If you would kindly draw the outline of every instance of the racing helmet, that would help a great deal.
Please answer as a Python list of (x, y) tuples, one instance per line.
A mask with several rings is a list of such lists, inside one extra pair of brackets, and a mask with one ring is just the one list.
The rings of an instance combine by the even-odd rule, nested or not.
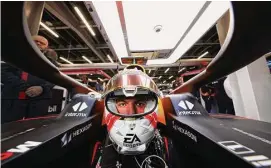
[(121, 154), (130, 155), (134, 155), (143, 153), (147, 148), (155, 133), (157, 125), (158, 97), (158, 90), (157, 86), (154, 82), (144, 71), (141, 66), (141, 68), (135, 68), (131, 69), (127, 68), (117, 74), (111, 78), (106, 87), (103, 97), (105, 101), (105, 120), (109, 136), (117, 152)]

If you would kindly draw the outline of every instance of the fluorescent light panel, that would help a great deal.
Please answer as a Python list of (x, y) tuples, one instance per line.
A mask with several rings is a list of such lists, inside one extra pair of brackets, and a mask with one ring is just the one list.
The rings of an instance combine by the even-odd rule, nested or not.
[(128, 55), (124, 38), (123, 32), (122, 30), (118, 12), (116, 2), (114, 1), (109, 1), (105, 2), (101, 1), (93, 1), (92, 3), (98, 15), (103, 27), (106, 32), (108, 38), (113, 47), (116, 54), (120, 62), (121, 62), (121, 57), (127, 57)]
[(74, 7), (75, 10), (78, 15), (83, 22), (86, 26), (89, 31), (92, 35), (93, 36), (95, 36), (96, 35), (92, 28), (91, 28), (89, 24), (81, 12), (78, 7)]
[[(218, 19), (228, 10), (230, 6), (230, 2), (224, 1), (226, 2), (220, 1), (212, 1), (206, 10), (195, 24), (187, 35), (170, 56), (169, 58), (165, 59), (155, 59), (147, 61), (147, 65), (162, 64), (170, 64), (175, 62), (204, 34), (209, 28), (213, 26)], [(121, 26), (117, 9), (116, 2), (107, 2), (93, 1), (93, 5), (100, 19), (102, 24), (119, 60), (122, 62), (120, 58), (128, 55)], [(130, 39), (132, 38), (130, 35), (129, 25), (127, 24), (127, 31), (129, 39), (129, 44), (131, 44)], [(124, 14), (126, 18), (126, 11), (125, 7), (127, 2), (123, 2), (124, 6)], [(163, 29), (171, 28), (167, 25), (163, 25)], [(152, 13), (152, 9), (150, 7), (148, 13)], [(144, 25), (140, 24), (136, 26), (139, 28)], [(129, 22), (128, 19), (124, 18), (126, 22)], [(157, 20), (158, 25), (160, 20)], [(165, 8), (164, 9), (161, 11), (165, 11)], [(187, 16), (186, 12), (184, 15)], [(190, 1), (186, 3), (191, 3)], [(169, 25), (172, 27), (173, 25)], [(167, 13), (163, 12), (161, 13)], [(110, 13), (110, 15), (107, 14)], [(176, 22), (176, 20), (173, 21)]]
[(160, 75), (158, 79), (161, 79), (162, 75), (161, 77)]
[(66, 62), (70, 64), (74, 64), (73, 63), (62, 57), (59, 58)]
[(174, 76), (170, 76), (169, 79), (170, 79)]
[(178, 73), (186, 69), (185, 67), (183, 68), (178, 71)]
[(170, 58), (164, 59), (159, 59), (149, 60), (147, 61), (147, 65), (160, 64), (170, 64), (176, 62), (193, 44), (197, 42), (197, 40), (209, 30), (224, 13), (228, 10), (230, 6), (230, 2), (224, 1), (212, 1), (211, 3), (206, 10), (195, 24), (190, 31), (183, 40), (169, 57)]
[[(177, 43), (201, 8), (204, 4), (204, 1), (173, 1), (169, 2), (165, 1), (122, 1), (123, 8), (126, 25), (128, 40), (129, 40), (129, 47), (131, 51), (142, 51), (171, 49), (174, 48)], [(157, 34), (153, 28), (157, 25), (161, 25), (162, 27), (161, 31)]]
[(165, 72), (166, 74), (170, 68), (167, 68)]
[(108, 54), (107, 56), (110, 61), (110, 62), (114, 63), (114, 62), (110, 56)]
[(84, 56), (82, 56), (82, 58), (91, 64), (93, 63), (89, 60), (89, 59)]
[(40, 25), (48, 31), (57, 38), (59, 38), (59, 35), (57, 34), (51, 29), (46, 25), (44, 23), (40, 22)]
[(203, 53), (202, 55), (197, 58), (198, 59), (200, 59), (209, 54), (208, 50), (207, 52)]

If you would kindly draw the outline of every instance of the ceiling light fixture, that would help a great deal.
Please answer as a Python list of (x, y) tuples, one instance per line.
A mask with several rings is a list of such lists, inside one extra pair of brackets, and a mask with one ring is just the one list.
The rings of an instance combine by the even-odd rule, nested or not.
[(170, 79), (174, 76), (170, 76), (169, 79)]
[(149, 74), (151, 71), (151, 69), (149, 69)]
[(70, 64), (74, 64), (73, 63), (62, 57), (60, 57), (60, 59)]
[(203, 53), (202, 55), (197, 58), (198, 59), (200, 59), (209, 54), (208, 50), (207, 52)]
[(181, 69), (177, 72), (179, 73), (187, 68), (185, 68), (185, 67)]
[(89, 59), (84, 56), (82, 56), (82, 58), (91, 64), (93, 63), (89, 60)]
[(114, 63), (114, 62), (110, 56), (108, 54), (107, 56), (110, 61), (110, 62)]
[(89, 31), (92, 35), (93, 36), (95, 36), (96, 35), (93, 29), (92, 29), (87, 21), (81, 12), (78, 7), (75, 6), (74, 8), (80, 18), (86, 26)]
[(207, 8), (202, 14), (195, 24), (194, 25), (181, 42), (168, 58), (164, 59), (156, 59), (148, 60), (146, 64), (148, 65), (167, 64), (171, 64), (177, 61), (181, 57), (203, 36), (217, 21), (230, 7), (230, 2), (224, 1), (225, 2), (219, 1), (212, 1)]
[(40, 25), (48, 31), (57, 38), (59, 38), (59, 35), (57, 34), (51, 29), (46, 25), (44, 23), (40, 22)]
[(170, 68), (167, 68), (165, 72), (166, 74)]
[(106, 32), (108, 39), (108, 40), (112, 46), (116, 55), (120, 62), (121, 62), (121, 57), (125, 57), (128, 56), (128, 53), (125, 42), (121, 24), (120, 22), (119, 15), (116, 3), (115, 1), (106, 2), (98, 1), (92, 1), (93, 6), (100, 20), (102, 25), (101, 24), (102, 27)]
[(174, 83), (176, 81), (174, 80), (171, 82)]
[(165, 80), (162, 82), (165, 83), (167, 81)]
[[(152, 41), (158, 41), (154, 38), (151, 38), (150, 35), (155, 35), (159, 39), (164, 35), (167, 37), (176, 37), (177, 41), (171, 40), (164, 40), (167, 42), (172, 41), (169, 47), (175, 46), (180, 37), (176, 36), (170, 36), (164, 33), (168, 31), (177, 28), (180, 35), (180, 28), (182, 28), (182, 32), (184, 33), (196, 15), (205, 3), (210, 3), (206, 10), (202, 14), (194, 25), (177, 47), (167, 59), (153, 59), (147, 61), (147, 65), (170, 64), (175, 62), (186, 53), (189, 48), (197, 42), (216, 22), (230, 7), (230, 2), (213, 1), (211, 2), (201, 2), (196, 3), (188, 2), (186, 4), (175, 5), (171, 8), (165, 8), (171, 10), (176, 8), (183, 13), (186, 12), (183, 16), (190, 16), (185, 18), (185, 21), (180, 22), (182, 27), (173, 26), (169, 29), (165, 28), (167, 24), (171, 25), (170, 20), (176, 21), (180, 18), (168, 19), (164, 19), (165, 23), (160, 23), (161, 17), (170, 18), (165, 16), (165, 13), (170, 13), (171, 17), (177, 13), (171, 13), (167, 11), (161, 14), (161, 10), (156, 8), (159, 13), (158, 14), (149, 8), (152, 4), (144, 6), (136, 2), (129, 4), (131, 2), (123, 2), (123, 7), (126, 24), (127, 34), (129, 42), (129, 46), (130, 50), (147, 50), (146, 47), (151, 48), (157, 47), (158, 48), (168, 48), (163, 42), (161, 46), (150, 46), (150, 44), (154, 44), (147, 40), (145, 41), (138, 37), (139, 33), (143, 38), (146, 34)], [(121, 57), (127, 56), (128, 52), (125, 43), (125, 38), (123, 34), (116, 2), (107, 2), (93, 1), (92, 3), (95, 10), (108, 37), (108, 39), (114, 50), (118, 59), (121, 61)], [(135, 5), (139, 6), (145, 9), (142, 13), (146, 19), (140, 19), (141, 24), (134, 22), (138, 18), (134, 18), (142, 15), (134, 16), (133, 8), (138, 10)], [(163, 25), (163, 31), (157, 33), (153, 30), (153, 26), (157, 24), (157, 20), (159, 20), (159, 24)], [(149, 12), (148, 16), (144, 15), (144, 11)], [(186, 10), (179, 10), (181, 5)], [(151, 29), (145, 29), (149, 24)], [(162, 3), (163, 11), (165, 7)], [(145, 30), (148, 30), (152, 32), (146, 32)], [(188, 6), (193, 6), (190, 8), (186, 7)], [(153, 17), (154, 14), (157, 17)], [(167, 39), (169, 38), (162, 38)]]
[[(136, 2), (122, 1), (124, 14), (127, 32), (127, 36), (129, 37), (129, 49), (132, 51), (148, 51), (173, 49), (186, 30), (189, 25), (193, 20), (205, 2), (204, 1), (194, 2), (169, 2), (171, 3), (163, 2), (142, 2), (134, 1)], [(135, 16), (134, 13), (138, 13)]]
[(158, 79), (161, 79), (162, 76), (159, 76)]

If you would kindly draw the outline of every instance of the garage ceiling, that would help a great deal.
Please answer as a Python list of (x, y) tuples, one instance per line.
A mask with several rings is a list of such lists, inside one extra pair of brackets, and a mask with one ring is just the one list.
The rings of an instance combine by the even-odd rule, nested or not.
[[(200, 2), (134, 2), (125, 2), (121, 5), (124, 18), (126, 24), (122, 26), (121, 30), (124, 38), (125, 48), (130, 55), (141, 55), (146, 56), (149, 60), (154, 59), (164, 59), (169, 58), (188, 27), (207, 2)], [(90, 64), (81, 56), (84, 56), (94, 63), (110, 63), (109, 55), (115, 63), (119, 63), (114, 45), (108, 35), (108, 31), (101, 21), (101, 17), (97, 11), (97, 6), (93, 7), (93, 2), (67, 2), (46, 2), (45, 8), (42, 17), (42, 22), (59, 35), (58, 39), (41, 26), (38, 34), (45, 36), (49, 42), (49, 47), (53, 49), (57, 52), (59, 57), (63, 57), (75, 64)], [(192, 59), (196, 59), (203, 54), (208, 51), (208, 54), (203, 58), (213, 58), (220, 49), (220, 46), (215, 24), (213, 24), (198, 40), (185, 51), (177, 61)], [(162, 76), (157, 80), (158, 84), (165, 80), (169, 83), (186, 71), (199, 69), (202, 67), (196, 66), (192, 66), (183, 71), (179, 71), (184, 67), (171, 67), (166, 74), (167, 68), (150, 68), (151, 72), (147, 69), (148, 74), (152, 77), (157, 77)], [(76, 11), (75, 6), (79, 9), (91, 28), (95, 32), (95, 36), (93, 36)], [(104, 70), (108, 75), (112, 76), (118, 71), (114, 70)], [(89, 75), (90, 79), (96, 80), (103, 77), (99, 75)], [(57, 60), (63, 64), (67, 63), (61, 59)], [(105, 16), (111, 15), (109, 10)], [(161, 28), (160, 32), (156, 32), (157, 28)], [(75, 74), (73, 78), (79, 78)], [(109, 2), (113, 4), (118, 2)], [(171, 76), (175, 77), (168, 79)]]

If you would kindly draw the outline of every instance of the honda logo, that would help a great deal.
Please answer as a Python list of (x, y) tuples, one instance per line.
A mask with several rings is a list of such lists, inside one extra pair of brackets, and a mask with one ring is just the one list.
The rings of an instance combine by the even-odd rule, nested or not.
[(185, 110), (190, 109), (188, 110), (192, 110), (194, 106), (195, 105), (190, 102), (186, 100), (184, 102), (183, 100), (179, 102), (178, 106), (184, 109)]

